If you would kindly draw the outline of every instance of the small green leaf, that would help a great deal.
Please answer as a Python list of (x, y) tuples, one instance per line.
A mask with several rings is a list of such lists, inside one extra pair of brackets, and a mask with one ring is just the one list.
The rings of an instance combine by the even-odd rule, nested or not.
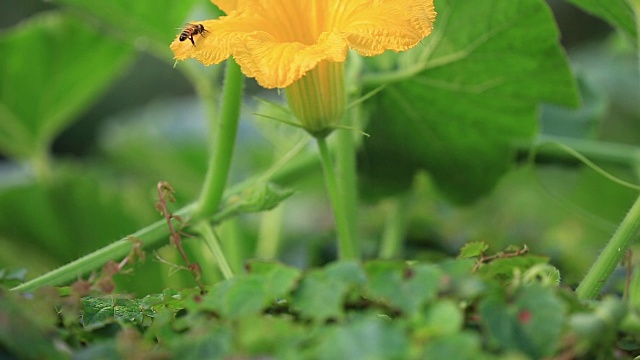
[(225, 317), (236, 318), (258, 314), (268, 305), (271, 299), (268, 295), (262, 283), (263, 278), (258, 276), (238, 276), (224, 281), (216, 285), (214, 289), (204, 297), (203, 306), (218, 312)]
[(291, 195), (293, 194), (293, 190), (283, 188), (275, 184), (266, 182), (259, 182), (248, 188), (240, 194), (226, 199), (221, 212), (223, 213), (220, 218), (224, 219), (244, 213), (251, 213), (271, 210)]
[(341, 319), (344, 315), (343, 307), (346, 294), (349, 288), (348, 283), (335, 278), (329, 277), (323, 269), (317, 269), (309, 272), (301, 281), (299, 286), (293, 294), (292, 305), (293, 309), (298, 311), (305, 317), (320, 321), (328, 319)]
[(232, 329), (230, 327), (215, 326), (204, 328), (194, 328), (183, 336), (175, 338), (170, 345), (175, 358), (179, 358), (182, 360), (195, 360), (206, 359), (211, 360), (224, 359), (228, 359), (233, 347)]
[(403, 359), (407, 358), (408, 341), (404, 332), (399, 324), (372, 314), (359, 317), (346, 325), (330, 327), (324, 335), (317, 349), (317, 358), (331, 360), (339, 359), (362, 360), (370, 360)]
[(122, 297), (112, 296), (106, 297), (87, 297), (82, 300), (83, 307), (82, 318), (82, 323), (85, 329), (95, 329), (117, 321), (123, 321), (142, 324), (146, 317), (153, 317), (155, 313), (150, 309), (141, 307), (139, 300)]
[(529, 286), (519, 288), (513, 298), (507, 301), (505, 294), (493, 293), (482, 301), (479, 308), (482, 322), (487, 328), (489, 337), (493, 340), (493, 345), (503, 349), (518, 350), (535, 359), (539, 359), (553, 354), (559, 343), (565, 320), (565, 305), (554, 293), (552, 289), (538, 284), (533, 284)]
[(284, 297), (292, 290), (301, 275), (301, 270), (275, 262), (267, 262), (253, 261), (248, 263), (248, 267), (250, 268), (250, 274), (255, 275), (260, 277), (264, 287), (269, 297), (273, 299)]
[(537, 264), (547, 264), (550, 258), (541, 256), (529, 255), (524, 255), (522, 256), (508, 257), (496, 259), (487, 264), (480, 267), (479, 274), (489, 279), (493, 279), (502, 281), (506, 283), (510, 282), (514, 275), (518, 274), (522, 274)]
[(455, 0), (435, 1), (435, 5), (438, 15), (433, 33), (422, 41), (424, 45), (399, 55), (397, 73), (373, 74), (367, 79), (371, 86), (388, 84), (373, 100), (373, 117), (367, 129), (372, 138), (364, 143), (365, 160), (362, 167), (366, 180), (376, 184), (376, 191), (383, 183), (377, 177), (386, 174), (409, 181), (417, 169), (427, 169), (439, 187), (451, 200), (465, 203), (473, 201), (492, 190), (504, 173), (509, 170), (515, 159), (514, 143), (531, 142), (538, 130), (538, 106), (542, 101), (575, 107), (578, 102), (576, 86), (565, 55), (558, 41), (559, 36), (552, 13), (543, 0), (504, 1), (500, 0)]
[(435, 298), (439, 290), (442, 273), (439, 268), (433, 265), (420, 264), (415, 266), (409, 267), (400, 262), (380, 261), (373, 261), (365, 264), (365, 270), (369, 278), (369, 295), (375, 300), (382, 301), (391, 306), (395, 307), (409, 315), (414, 314)]
[(636, 26), (633, 8), (629, 2), (625, 0), (607, 0), (606, 2), (598, 0), (567, 0), (591, 14), (599, 17), (606, 21), (613, 26), (621, 30), (633, 40), (637, 40), (638, 34), (638, 30)]
[(489, 245), (481, 240), (477, 242), (471, 242), (464, 245), (460, 251), (459, 258), (463, 259), (468, 258), (472, 258), (481, 256), (487, 249), (488, 251)]
[(98, 97), (121, 72), (133, 56), (133, 48), (107, 37), (101, 32), (77, 19), (57, 13), (49, 13), (33, 18), (12, 30), (0, 35), (0, 77), (2, 81), (0, 88), (0, 151), (15, 158), (30, 158), (45, 152), (55, 137)]
[(452, 301), (444, 299), (433, 303), (427, 309), (420, 317), (419, 325), (417, 326), (417, 330), (421, 336), (426, 336), (430, 337), (435, 336), (443, 336), (452, 335), (460, 332), (464, 323), (464, 315), (459, 305)]
[(470, 333), (464, 332), (462, 333), (456, 333), (448, 336), (436, 338), (427, 345), (421, 357), (423, 359), (445, 359), (468, 360), (478, 360), (483, 358), (481, 355), (481, 344), (477, 335)]
[(242, 274), (217, 284), (211, 292), (204, 296), (202, 306), (218, 312), (222, 315), (231, 318), (239, 318), (258, 314), (279, 299), (287, 296), (298, 280), (300, 276), (299, 270), (276, 263), (252, 262), (247, 266), (250, 270), (249, 274)]

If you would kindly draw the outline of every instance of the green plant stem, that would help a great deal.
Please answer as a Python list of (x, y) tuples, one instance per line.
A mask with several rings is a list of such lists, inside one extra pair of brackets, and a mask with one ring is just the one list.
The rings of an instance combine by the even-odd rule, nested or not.
[(620, 262), (621, 262), (630, 243), (637, 235), (640, 228), (640, 196), (639, 196), (621, 223), (618, 228), (584, 278), (576, 290), (577, 298), (584, 299), (593, 299), (599, 294), (602, 288)]
[(234, 148), (238, 125), (243, 91), (243, 76), (238, 65), (230, 58), (227, 62), (226, 76), (223, 90), (219, 121), (217, 125), (212, 121), (209, 126), (215, 130), (213, 146), (204, 183), (198, 202), (198, 206), (192, 216), (196, 219), (212, 215), (219, 207), (227, 181)]
[[(131, 252), (136, 241), (141, 241), (145, 250), (151, 250), (167, 244), (167, 240), (169, 235), (169, 230), (165, 219), (162, 219), (124, 238), (114, 242), (96, 251), (58, 268), (32, 280), (19, 285), (12, 289), (18, 291), (32, 291), (44, 286), (57, 286), (69, 283), (77, 279), (85, 274), (102, 266), (110, 260), (118, 260), (124, 258)], [(177, 215), (183, 217), (191, 211), (194, 206), (188, 206), (177, 212)], [(176, 226), (180, 225), (176, 222)]]
[(234, 276), (233, 272), (229, 264), (223, 251), (218, 238), (215, 234), (210, 224), (206, 221), (201, 221), (194, 227), (200, 234), (204, 240), (207, 246), (213, 255), (225, 279), (229, 279)]
[[(353, 239), (353, 245), (355, 249), (359, 249), (358, 238), (358, 196), (356, 166), (356, 140), (353, 132), (345, 130), (341, 130), (336, 133), (337, 138), (335, 155), (336, 173), (336, 178), (341, 200), (344, 204), (347, 219), (345, 231), (349, 231), (349, 238)], [(353, 126), (353, 116), (345, 116), (343, 124), (347, 126)], [(359, 107), (356, 107), (347, 113), (350, 115), (358, 113)]]
[(385, 223), (380, 250), (379, 251), (379, 258), (386, 259), (400, 258), (402, 254), (402, 250), (407, 228), (406, 220), (410, 202), (408, 195), (399, 195), (390, 200), (391, 203), (388, 209), (387, 221)]
[[(59, 286), (67, 284), (92, 271), (101, 267), (109, 260), (118, 260), (127, 256), (132, 249), (133, 244), (130, 239), (140, 240), (143, 244), (143, 250), (148, 251), (167, 245), (169, 231), (166, 220), (162, 219), (126, 237), (38, 277), (15, 287), (11, 290), (29, 292), (45, 286)], [(313, 154), (308, 155), (287, 163), (283, 168), (279, 163), (276, 167), (280, 170), (267, 169), (267, 173), (271, 174), (268, 180), (277, 182), (284, 186), (295, 182), (307, 176), (313, 176), (320, 168), (318, 164), (318, 157)], [(238, 196), (247, 188), (253, 185), (256, 180), (250, 179), (229, 189), (225, 193), (226, 197)], [(190, 218), (196, 204), (191, 204), (178, 210), (174, 213), (184, 219)], [(227, 211), (217, 211), (209, 220), (213, 223), (219, 222), (228, 216)]]
[(329, 149), (327, 145), (326, 138), (319, 136), (316, 140), (318, 145), (325, 178), (326, 186), (332, 203), (338, 234), (338, 241), (339, 259), (344, 260), (358, 260), (359, 256), (356, 249), (354, 239), (352, 238), (351, 227), (349, 223), (350, 218), (348, 214), (349, 209), (341, 194), (338, 184)]
[[(640, 161), (640, 147), (626, 144), (611, 143), (600, 141), (580, 139), (559, 136), (545, 135), (541, 135), (536, 141), (536, 146), (535, 151), (536, 157), (540, 156), (544, 156), (559, 160), (567, 160), (576, 161), (575, 157), (564, 150), (560, 147), (554, 146), (543, 146), (548, 143), (551, 144), (558, 143), (563, 144), (590, 159), (596, 161), (625, 166), (632, 166)], [(518, 150), (524, 151), (528, 151), (532, 148), (530, 143), (523, 143), (516, 146)]]

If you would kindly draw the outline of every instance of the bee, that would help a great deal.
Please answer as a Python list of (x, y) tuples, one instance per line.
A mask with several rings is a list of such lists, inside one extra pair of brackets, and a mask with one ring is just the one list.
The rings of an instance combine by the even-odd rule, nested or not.
[(188, 23), (186, 27), (183, 30), (179, 37), (179, 41), (184, 41), (187, 39), (189, 39), (193, 45), (194, 47), (195, 45), (194, 39), (193, 37), (197, 35), (202, 35), (203, 37), (205, 32), (208, 32), (202, 24), (194, 24)]

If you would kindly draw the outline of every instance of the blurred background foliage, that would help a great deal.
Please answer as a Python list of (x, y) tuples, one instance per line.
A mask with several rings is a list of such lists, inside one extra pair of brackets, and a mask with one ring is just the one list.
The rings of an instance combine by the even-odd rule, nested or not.
[[(205, 1), (127, 1), (91, 2), (71, 0), (49, 1), (25, 0), (5, 5), (0, 15), (0, 123), (0, 241), (0, 268), (27, 268), (29, 279), (120, 238), (160, 218), (154, 208), (156, 182), (166, 180), (176, 188), (177, 208), (196, 199), (205, 172), (207, 139), (203, 105), (194, 95), (193, 77), (207, 77), (213, 85), (208, 91), (214, 99), (221, 81), (219, 65), (208, 68), (187, 61), (174, 68), (168, 45), (187, 20), (212, 18), (216, 9)], [(638, 194), (613, 183), (560, 152), (546, 152), (543, 145), (534, 164), (527, 161), (527, 148), (523, 145), (520, 158), (491, 191), (469, 204), (453, 203), (436, 185), (428, 172), (402, 179), (387, 195), (368, 196), (361, 210), (361, 245), (367, 257), (377, 256), (387, 220), (398, 213), (406, 220), (406, 258), (431, 259), (454, 255), (466, 241), (485, 241), (498, 249), (510, 244), (527, 244), (535, 253), (549, 255), (569, 284), (575, 284), (582, 276)], [(542, 136), (561, 136), (565, 139), (585, 141), (577, 144), (601, 166), (615, 175), (637, 184), (638, 173), (621, 154), (632, 154), (640, 143), (640, 114), (637, 58), (627, 32), (614, 30), (609, 24), (578, 9), (566, 1), (550, 1), (582, 95), (578, 110), (545, 104), (540, 110)], [(259, 215), (249, 215), (224, 223), (219, 232), (236, 268), (253, 255), (274, 256), (301, 267), (323, 263), (335, 256), (330, 208), (322, 186), (319, 167), (288, 183), (298, 192), (275, 211)], [(266, 92), (248, 80), (246, 102), (233, 165), (232, 184), (261, 173), (304, 135), (297, 130), (250, 114), (278, 111), (254, 100), (252, 96), (277, 100), (276, 92)], [(118, 275), (122, 290), (145, 294), (170, 286), (193, 285), (187, 274), (174, 274), (151, 256), (130, 275)], [(258, 249), (261, 237), (282, 237), (277, 249)], [(157, 255), (166, 261), (180, 263), (173, 249), (166, 247)], [(187, 241), (194, 257), (207, 256), (198, 243)], [(359, 159), (364, 168), (372, 158), (365, 147)], [(205, 270), (210, 281), (218, 274)]]

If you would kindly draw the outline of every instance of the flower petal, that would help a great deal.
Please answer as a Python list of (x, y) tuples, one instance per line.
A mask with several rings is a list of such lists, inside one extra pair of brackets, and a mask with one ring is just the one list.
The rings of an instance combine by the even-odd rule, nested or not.
[(386, 50), (403, 51), (414, 46), (431, 33), (436, 14), (432, 0), (333, 0), (335, 8), (342, 9), (342, 13), (335, 19), (335, 25), (349, 45), (363, 55), (368, 56), (380, 54)]
[(284, 88), (300, 78), (308, 71), (313, 68), (321, 61), (325, 60), (335, 62), (345, 61), (348, 49), (343, 39), (337, 33), (323, 33), (316, 45), (307, 45), (297, 42), (291, 42), (283, 43), (276, 40), (269, 34), (262, 32), (258, 32), (244, 38), (242, 42), (242, 48), (237, 48), (234, 54), (235, 59), (241, 67), (244, 74), (257, 80), (260, 85), (266, 88)]

